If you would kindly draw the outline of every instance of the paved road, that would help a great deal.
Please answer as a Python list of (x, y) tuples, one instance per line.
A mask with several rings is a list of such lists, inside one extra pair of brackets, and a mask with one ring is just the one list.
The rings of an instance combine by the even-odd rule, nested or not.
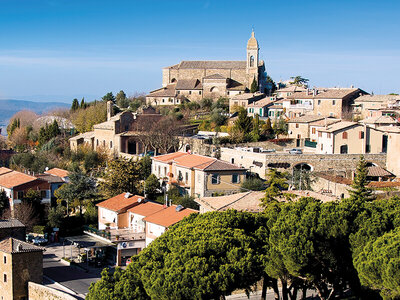
[[(259, 300), (261, 297), (261, 291), (258, 291), (254, 293), (251, 293), (249, 298), (245, 295), (247, 294), (239, 294), (228, 296), (225, 298), (228, 300), (243, 300), (247, 299), (254, 300)], [(307, 292), (307, 299), (311, 300), (314, 299), (320, 299), (315, 297), (316, 293), (316, 292), (310, 290), (308, 291)], [(272, 290), (268, 288), (267, 293), (266, 300), (274, 300), (274, 294)], [(300, 296), (299, 293), (297, 298), (300, 299)]]
[(60, 284), (70, 290), (70, 294), (73, 294), (75, 296), (77, 295), (83, 298), (88, 292), (91, 283), (96, 281), (100, 279), (100, 270), (96, 271), (87, 272), (81, 269), (75, 267), (71, 267), (60, 261), (60, 257), (56, 256), (54, 248), (46, 248), (43, 258), (43, 272), (45, 276), (54, 281)]

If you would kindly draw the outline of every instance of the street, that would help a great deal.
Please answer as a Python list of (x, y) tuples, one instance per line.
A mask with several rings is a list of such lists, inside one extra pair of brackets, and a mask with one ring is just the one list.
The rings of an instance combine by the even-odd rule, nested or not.
[(91, 283), (100, 279), (100, 275), (101, 269), (97, 268), (90, 268), (88, 272), (77, 267), (71, 267), (61, 260), (63, 251), (62, 246), (55, 246), (53, 245), (46, 247), (43, 257), (43, 275), (67, 288), (62, 291), (68, 291), (71, 295), (83, 298), (88, 292)]

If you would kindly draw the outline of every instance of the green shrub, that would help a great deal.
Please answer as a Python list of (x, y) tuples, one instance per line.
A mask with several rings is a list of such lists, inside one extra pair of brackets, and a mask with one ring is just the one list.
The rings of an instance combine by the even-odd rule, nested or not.
[(44, 234), (45, 230), (45, 226), (38, 225), (34, 225), (36, 226), (33, 226), (33, 232), (39, 234)]

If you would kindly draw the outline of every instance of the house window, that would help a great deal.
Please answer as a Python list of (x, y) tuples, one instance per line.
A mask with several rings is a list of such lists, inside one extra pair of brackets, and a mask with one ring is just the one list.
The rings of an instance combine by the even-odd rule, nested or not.
[(24, 192), (22, 191), (18, 191), (17, 194), (17, 198), (18, 200), (22, 200), (24, 196)]
[(323, 144), (321, 144), (321, 152), (323, 149)]
[(158, 176), (162, 175), (161, 174), (161, 169), (159, 165), (158, 167)]
[(7, 274), (3, 274), (3, 281), (6, 282), (7, 282)]
[(180, 91), (177, 91), (177, 94), (180, 94)]
[(185, 174), (185, 178), (186, 184), (189, 180), (189, 175), (187, 171)]
[(331, 133), (328, 133), (327, 135), (327, 139), (328, 137), (330, 140), (331, 136)]
[(343, 132), (342, 135), (342, 136), (343, 139), (347, 139), (348, 137), (348, 133), (347, 132)]
[(189, 95), (193, 94), (192, 93), (192, 91), (189, 91)]
[(3, 258), (4, 264), (8, 263), (7, 262), (7, 257), (5, 255)]
[(105, 140), (103, 140), (103, 146), (104, 148), (106, 143)]
[(47, 195), (47, 191), (45, 190), (41, 190), (40, 192), (40, 196), (43, 200), (44, 197), (45, 199)]
[(336, 103), (336, 101), (334, 100), (332, 100), (332, 105), (335, 105)]
[(228, 90), (227, 95), (230, 95), (230, 92)]
[(301, 138), (301, 134), (298, 134), (297, 137), (297, 139), (300, 139)]
[(359, 133), (359, 139), (364, 139), (364, 133), (365, 132), (361, 131)]
[(312, 134), (315, 134), (316, 132), (316, 128), (312, 128)]
[(167, 167), (164, 167), (164, 176), (167, 176)]
[(235, 183), (236, 184), (240, 182), (240, 176), (237, 174), (233, 174), (232, 177), (232, 183)]
[(162, 103), (166, 102), (165, 101), (165, 99), (162, 99)]
[(96, 143), (98, 147), (99, 145), (99, 140), (97, 138)]
[(211, 179), (211, 183), (216, 185), (220, 183), (219, 180), (219, 174), (212, 174)]
[(110, 149), (112, 149), (112, 141), (110, 141)]
[(321, 100), (318, 100), (318, 105), (320, 105), (321, 104)]
[(231, 158), (231, 163), (234, 164), (234, 158)]
[(318, 132), (318, 137), (322, 137), (322, 132)]
[(296, 123), (296, 128), (299, 128), (299, 124)]

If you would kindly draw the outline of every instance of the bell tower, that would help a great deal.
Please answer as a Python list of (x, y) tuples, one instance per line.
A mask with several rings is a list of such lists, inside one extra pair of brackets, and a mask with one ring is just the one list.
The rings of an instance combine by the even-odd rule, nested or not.
[(258, 76), (259, 54), (259, 48), (258, 43), (255, 37), (254, 31), (252, 30), (251, 36), (247, 44), (247, 55), (246, 72), (248, 76), (248, 87), (250, 87), (252, 82), (253, 82), (254, 77), (257, 81), (259, 80)]

